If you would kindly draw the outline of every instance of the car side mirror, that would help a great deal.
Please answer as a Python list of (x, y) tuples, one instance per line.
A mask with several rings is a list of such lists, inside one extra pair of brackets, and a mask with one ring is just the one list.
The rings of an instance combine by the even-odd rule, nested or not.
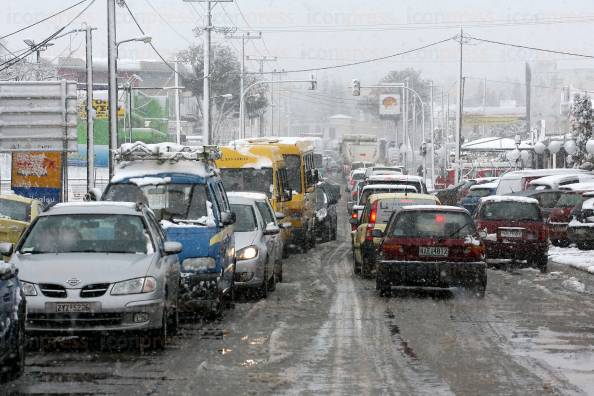
[(4, 243), (0, 243), (0, 254), (4, 256), (8, 256), (12, 255), (14, 246), (12, 243), (2, 242)]
[(275, 217), (277, 220), (281, 220), (285, 218), (287, 216), (284, 213), (280, 212), (275, 212)]
[(168, 255), (179, 254), (183, 250), (183, 246), (181, 243), (172, 241), (166, 241), (168, 242), (164, 242), (163, 249), (164, 253)]
[(276, 235), (280, 233), (280, 228), (275, 225), (272, 223), (271, 223), (267, 225), (264, 231), (264, 235)]
[(378, 229), (373, 229), (372, 231), (372, 235), (370, 235), (374, 238), (383, 238), (384, 234), (382, 230)]
[(286, 222), (279, 224), (279, 227), (282, 229), (287, 230), (292, 228), (292, 224), (289, 222)]
[(223, 225), (230, 225), (235, 224), (236, 220), (236, 216), (234, 212), (226, 211), (228, 212), (222, 212), (221, 217), (221, 221)]

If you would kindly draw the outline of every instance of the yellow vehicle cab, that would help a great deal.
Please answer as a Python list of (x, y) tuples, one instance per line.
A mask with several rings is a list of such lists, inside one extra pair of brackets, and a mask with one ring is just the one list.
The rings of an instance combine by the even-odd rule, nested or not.
[(289, 215), (286, 220), (291, 222), (292, 227), (291, 232), (290, 244), (295, 245), (305, 252), (315, 246), (315, 186), (318, 180), (318, 174), (314, 162), (314, 144), (311, 139), (305, 138), (273, 137), (269, 138), (259, 138), (238, 140), (231, 143), (232, 147), (264, 146), (277, 148), (284, 161), (286, 167), (288, 186), (291, 191), (292, 199), (287, 202), (287, 211)]
[(2, 194), (0, 197), (0, 242), (16, 243), (24, 230), (28, 226), (32, 220), (36, 218), (42, 209), (42, 205), (40, 201), (34, 199), (28, 198), (14, 194)]
[(365, 276), (370, 275), (375, 268), (376, 252), (381, 240), (378, 231), (384, 232), (388, 221), (393, 212), (397, 210), (401, 207), (412, 205), (439, 205), (441, 204), (438, 198), (432, 195), (411, 193), (380, 193), (370, 195), (361, 215), (360, 221), (355, 218), (357, 228), (352, 233), (352, 238), (354, 269), (354, 273), (361, 273)]

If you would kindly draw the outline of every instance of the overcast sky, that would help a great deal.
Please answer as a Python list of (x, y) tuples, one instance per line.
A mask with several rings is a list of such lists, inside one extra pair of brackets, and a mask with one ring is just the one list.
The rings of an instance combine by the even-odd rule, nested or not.
[[(527, 45), (590, 54), (594, 54), (594, 4), (592, 0), (555, 1), (543, 0), (356, 0), (236, 0), (252, 28), (248, 29), (235, 4), (217, 5), (214, 11), (214, 25), (219, 26), (237, 26), (241, 29), (264, 32), (264, 41), (254, 40), (247, 47), (246, 54), (279, 56), (279, 62), (267, 64), (267, 68), (290, 69), (331, 65), (392, 54), (456, 35), (462, 25), (468, 34), (478, 37)], [(203, 24), (204, 3), (194, 3), (194, 8), (181, 0), (127, 0), (143, 28), (154, 38), (154, 43), (168, 58), (187, 46), (189, 42), (200, 42), (191, 29)], [(352, 78), (360, 78), (365, 82), (374, 83), (388, 71), (410, 66), (421, 69), (426, 77), (441, 83), (454, 82), (457, 71), (458, 48), (455, 42), (451, 41), (426, 50), (390, 60), (317, 74), (349, 84)], [(465, 76), (513, 79), (521, 78), (524, 61), (559, 60), (562, 67), (594, 67), (594, 60), (582, 60), (564, 55), (552, 55), (485, 44), (471, 43), (465, 47)], [(0, 16), (0, 36), (72, 4), (75, 0), (2, 0), (3, 10)], [(85, 21), (99, 29), (95, 32), (94, 57), (106, 57), (106, 0), (96, 0), (89, 10), (71, 26), (76, 27)], [(78, 12), (81, 6), (59, 17), (6, 39), (5, 43), (12, 50), (23, 49), (23, 38), (42, 40)], [(42, 56), (51, 58), (66, 55), (81, 44), (84, 35), (61, 39)], [(121, 47), (120, 58), (155, 59), (155, 55), (147, 45), (132, 42)], [(118, 6), (118, 40), (138, 36), (138, 31), (124, 9)], [(224, 41), (223, 36), (216, 33), (214, 41)], [(239, 49), (240, 43), (233, 40), (232, 45)], [(83, 55), (83, 44), (76, 53)]]

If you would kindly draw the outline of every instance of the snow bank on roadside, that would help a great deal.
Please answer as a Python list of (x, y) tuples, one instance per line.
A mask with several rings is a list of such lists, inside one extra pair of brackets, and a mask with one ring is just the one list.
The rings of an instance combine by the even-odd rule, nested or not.
[(581, 282), (577, 279), (574, 277), (570, 277), (572, 278), (567, 279), (562, 282), (562, 286), (566, 288), (567, 289), (575, 291), (580, 293), (584, 293), (586, 288), (585, 289), (585, 284)]
[(549, 259), (558, 264), (565, 265), (587, 272), (594, 274), (594, 252), (590, 251), (582, 251), (576, 248), (560, 248), (551, 246), (549, 249)]

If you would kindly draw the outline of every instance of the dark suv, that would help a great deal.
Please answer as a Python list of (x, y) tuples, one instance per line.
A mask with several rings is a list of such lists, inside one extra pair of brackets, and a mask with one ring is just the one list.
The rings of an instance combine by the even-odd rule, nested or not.
[(542, 272), (546, 272), (548, 257), (548, 227), (544, 220), (538, 201), (533, 198), (514, 196), (491, 196), (482, 199), (475, 213), (475, 224), (485, 243), (487, 260), (494, 259), (526, 260), (529, 266), (538, 268)]
[(0, 382), (14, 379), (23, 374), (25, 363), (25, 318), (26, 312), (25, 305), (25, 301), (17, 275), (17, 271), (13, 266), (0, 261), (0, 296), (4, 296), (0, 300)]

